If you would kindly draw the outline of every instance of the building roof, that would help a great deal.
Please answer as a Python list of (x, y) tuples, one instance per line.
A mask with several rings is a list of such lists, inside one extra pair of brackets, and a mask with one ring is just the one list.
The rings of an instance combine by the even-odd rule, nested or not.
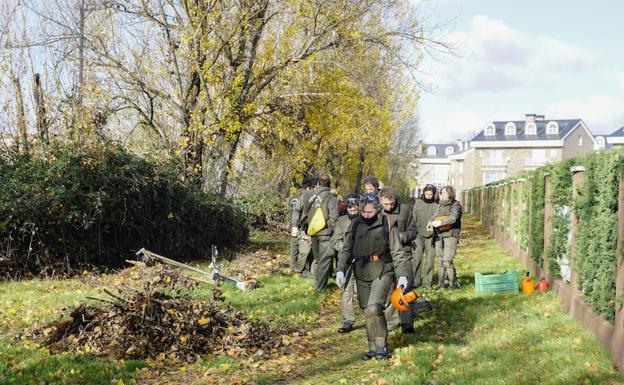
[(603, 135), (601, 136), (608, 137), (624, 137), (624, 126), (623, 126), (612, 133), (608, 135)]
[[(525, 135), (525, 131), (526, 121), (512, 121), (516, 127), (516, 135), (505, 135), (505, 127), (510, 121), (498, 121), (492, 122), (495, 127), (495, 135), (491, 136), (485, 136), (485, 129), (483, 129), (470, 141), (511, 141), (560, 140), (567, 136), (567, 134), (581, 122), (581, 119), (569, 119), (565, 120), (540, 120), (535, 121), (536, 127), (536, 135)], [(546, 125), (552, 121), (557, 123), (559, 127), (558, 134), (556, 135), (550, 135), (546, 134)]]
[[(457, 153), (459, 148), (457, 144), (451, 143), (446, 144), (423, 144), (423, 148), (422, 153), (420, 159), (444, 159), (448, 157), (446, 150), (449, 146), (453, 148), (453, 154)], [(428, 155), (428, 149), (432, 146), (436, 148), (436, 155)]]

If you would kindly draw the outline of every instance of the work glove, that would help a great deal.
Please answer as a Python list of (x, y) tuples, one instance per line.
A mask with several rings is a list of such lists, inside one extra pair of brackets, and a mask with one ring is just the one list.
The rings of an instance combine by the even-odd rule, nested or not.
[(341, 290), (345, 283), (345, 277), (343, 272), (342, 271), (338, 271), (336, 274), (336, 283), (338, 286)]
[(297, 237), (298, 233), (298, 227), (292, 227), (291, 230), (291, 236), (293, 237)]
[(407, 277), (403, 276), (400, 276), (397, 283), (397, 288), (401, 288), (404, 290), (406, 290), (408, 285), (408, 282)]
[(432, 226), (434, 227), (438, 227), (442, 225), (440, 220), (436, 220), (436, 221), (431, 222)]

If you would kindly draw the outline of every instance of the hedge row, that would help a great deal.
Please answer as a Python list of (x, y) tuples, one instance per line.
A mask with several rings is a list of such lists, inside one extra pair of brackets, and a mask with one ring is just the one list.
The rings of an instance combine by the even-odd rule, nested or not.
[(43, 155), (24, 155), (5, 153), (0, 159), (0, 277), (16, 272), (35, 274), (72, 273), (76, 268), (86, 265), (117, 267), (141, 247), (181, 260), (186, 260), (204, 257), (210, 249), (210, 245), (229, 246), (248, 240), (248, 232), (245, 214), (236, 206), (186, 185), (180, 180), (181, 170), (173, 163), (164, 164), (140, 158), (115, 145), (101, 145), (90, 148), (59, 147)]
[[(515, 179), (524, 178), (524, 182), (518, 190), (518, 195), (509, 192), (509, 179), (490, 184), (484, 188), (476, 188), (468, 191), (467, 196), (474, 213), (490, 224), (505, 227), (500, 229), (503, 234), (516, 240), (521, 249), (528, 251), (531, 258), (541, 265), (543, 256), (549, 265), (551, 274), (561, 279), (561, 265), (569, 263), (571, 218), (572, 211), (580, 223), (576, 241), (575, 258), (577, 281), (583, 297), (594, 312), (613, 322), (615, 315), (616, 252), (618, 228), (617, 214), (619, 178), (624, 169), (624, 152), (620, 150), (609, 150), (563, 161), (517, 175)], [(544, 224), (545, 190), (544, 175), (550, 174), (551, 202), (553, 209), (551, 238), (548, 245), (544, 245)], [(585, 181), (577, 192), (577, 197), (573, 200), (571, 166), (585, 166)], [(522, 205), (521, 210), (509, 210), (514, 203)], [(519, 215), (510, 222), (509, 215)], [(506, 185), (493, 188), (501, 183)]]

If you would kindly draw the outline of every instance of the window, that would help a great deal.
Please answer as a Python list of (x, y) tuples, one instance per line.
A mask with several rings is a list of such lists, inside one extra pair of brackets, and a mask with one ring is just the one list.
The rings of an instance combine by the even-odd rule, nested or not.
[(547, 134), (548, 135), (557, 135), (559, 134), (559, 130), (558, 123), (554, 121), (552, 121), (548, 123), (546, 128)]
[(483, 174), (483, 184), (487, 184), (493, 182), (506, 178), (505, 171), (484, 171)]
[(583, 137), (584, 136), (580, 135), (578, 137), (578, 144), (579, 146), (583, 146)]
[(531, 122), (529, 123), (527, 123), (525, 127), (525, 135), (536, 135), (537, 131), (537, 127), (535, 123)]
[(494, 136), (495, 134), (495, 128), (494, 124), (490, 123), (491, 124), (486, 125), (485, 129), (485, 133), (483, 133), (487, 136)]
[(508, 122), (505, 126), (505, 135), (516, 135), (516, 125), (512, 122)]
[(452, 146), (448, 146), (447, 148), (446, 146), (445, 154), (448, 155), (453, 154), (454, 152), (454, 148)]
[(437, 153), (437, 151), (435, 147), (434, 146), (430, 146), (429, 148), (428, 146), (427, 153), (429, 155), (436, 155)]
[(604, 137), (598, 136), (600, 137), (596, 137), (596, 142), (598, 147), (600, 148), (604, 148), (605, 146), (605, 141)]

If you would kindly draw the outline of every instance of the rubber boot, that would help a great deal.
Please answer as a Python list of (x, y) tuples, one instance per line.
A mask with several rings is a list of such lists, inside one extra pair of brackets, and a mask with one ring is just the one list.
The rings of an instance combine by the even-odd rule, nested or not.
[(445, 282), (444, 284), (445, 278), (445, 268), (443, 267), (439, 267), (438, 270), (438, 284), (437, 288), (440, 289), (444, 289), (445, 287)]
[(449, 266), (451, 267), (446, 267), (446, 272), (448, 277), (449, 287), (452, 289), (457, 288), (457, 284), (456, 277), (455, 269), (453, 265)]
[(362, 358), (365, 360), (373, 358), (378, 352), (387, 351), (386, 347), (387, 341), (387, 327), (386, 320), (383, 313), (381, 305), (371, 305), (364, 309), (365, 321), (365, 325), (367, 334), (369, 353)]

